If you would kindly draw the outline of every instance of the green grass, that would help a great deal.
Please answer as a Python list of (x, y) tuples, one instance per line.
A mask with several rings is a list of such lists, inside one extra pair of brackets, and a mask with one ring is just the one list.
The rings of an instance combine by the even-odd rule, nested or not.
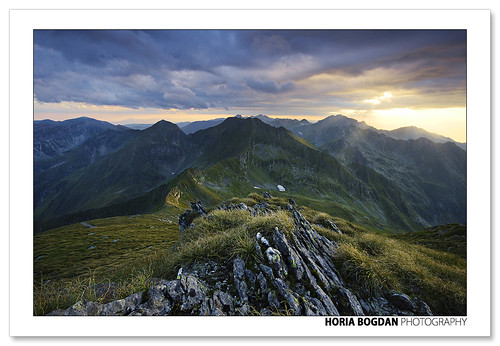
[(442, 225), (433, 227), (420, 231), (397, 235), (394, 236), (395, 238), (409, 241), (413, 243), (420, 244), (430, 248), (455, 254), (465, 259), (466, 259), (467, 241), (466, 226), (458, 224), (449, 224), (447, 225)]
[(344, 234), (341, 235), (321, 226), (316, 227), (317, 231), (332, 240), (336, 241), (339, 245), (334, 261), (345, 280), (355, 287), (371, 293), (380, 292), (384, 290), (394, 290), (418, 297), (428, 303), (435, 315), (466, 315), (466, 307), (467, 268), (465, 258), (453, 253), (415, 243), (409, 235), (400, 236), (377, 234), (355, 224), (342, 222), (338, 219), (332, 218)]
[[(130, 268), (131, 271), (125, 276), (121, 277), (115, 276), (112, 281), (109, 278), (99, 277), (91, 270), (84, 274), (70, 279), (69, 278), (51, 281), (46, 283), (38, 283), (34, 284), (33, 295), (33, 315), (44, 315), (52, 311), (59, 309), (65, 309), (81, 300), (86, 300), (101, 303), (106, 303), (118, 299), (124, 298), (134, 293), (148, 290), (153, 284), (152, 273), (147, 266), (143, 266), (136, 269)], [(105, 285), (104, 289), (98, 290), (99, 285)]]
[(78, 277), (92, 271), (96, 277), (110, 277), (126, 268), (135, 262), (140, 262), (156, 253), (171, 249), (178, 239), (178, 216), (181, 211), (168, 208), (163, 211), (152, 214), (116, 217), (86, 221), (95, 228), (90, 228), (80, 223), (70, 225), (50, 230), (34, 236), (34, 282), (43, 282)]
[(96, 228), (90, 228), (79, 223), (50, 230), (34, 236), (34, 315), (41, 315), (56, 309), (66, 308), (83, 298), (99, 301), (110, 297), (96, 297), (89, 288), (95, 283), (112, 282), (117, 283), (117, 300), (147, 288), (147, 283), (154, 275), (151, 265), (154, 258), (167, 256), (179, 239), (178, 216), (182, 211), (172, 207), (168, 207), (159, 212), (151, 214), (115, 217), (86, 221)]
[(256, 234), (260, 232), (264, 235), (271, 235), (275, 227), (289, 233), (293, 228), (293, 221), (290, 215), (284, 211), (278, 211), (270, 215), (253, 217), (246, 211), (231, 211), (215, 210), (210, 212), (207, 218), (199, 218), (194, 220), (195, 226), (189, 228), (182, 233), (175, 251), (164, 257), (158, 257), (153, 264), (155, 275), (166, 278), (173, 278), (181, 266), (185, 266), (198, 261), (213, 260), (225, 260), (239, 256), (249, 261), (257, 261), (254, 243)]

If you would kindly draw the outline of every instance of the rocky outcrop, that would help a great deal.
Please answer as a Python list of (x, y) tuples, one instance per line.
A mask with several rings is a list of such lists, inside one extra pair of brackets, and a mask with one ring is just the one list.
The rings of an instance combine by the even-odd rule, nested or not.
[(183, 214), (180, 215), (179, 220), (179, 228), (180, 232), (182, 232), (190, 226), (192, 225), (192, 221), (196, 218), (200, 216), (205, 216), (207, 215), (207, 211), (206, 209), (200, 201), (196, 201), (198, 202), (191, 203), (191, 209), (186, 210)]
[[(336, 255), (337, 244), (317, 233), (311, 225), (296, 208), (294, 200), (287, 204), (291, 210), (295, 226), (294, 230), (264, 230), (256, 234), (254, 241), (255, 251), (255, 258), (246, 261), (239, 257), (228, 261), (196, 263), (179, 269), (176, 280), (161, 280), (146, 292), (137, 293), (126, 298), (105, 304), (81, 301), (66, 310), (55, 311), (51, 315), (200, 315), (209, 316), (232, 315), (421, 315), (432, 315), (430, 309), (426, 303), (398, 292), (388, 292), (363, 298), (345, 283), (332, 260)], [(252, 214), (273, 212), (261, 206), (248, 207), (242, 203), (237, 205), (222, 204), (218, 209), (225, 210), (246, 210)], [(195, 203), (191, 212), (207, 214), (205, 210)]]

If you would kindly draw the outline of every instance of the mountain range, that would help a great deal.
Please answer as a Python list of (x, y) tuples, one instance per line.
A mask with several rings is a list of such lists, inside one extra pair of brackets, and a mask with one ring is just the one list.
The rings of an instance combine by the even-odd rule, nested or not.
[[(466, 223), (466, 152), (455, 143), (415, 128), (383, 131), (340, 115), (328, 117), (316, 123), (305, 120), (279, 119), (259, 115), (247, 118), (237, 117), (190, 123), (182, 128), (166, 121), (161, 121), (143, 130), (137, 130), (88, 118), (80, 118), (58, 122), (47, 120), (34, 122), (34, 228), (35, 232), (90, 218), (140, 213), (161, 209), (166, 202), (184, 209), (193, 200), (202, 200), (205, 205), (215, 205), (225, 199), (261, 190), (292, 196), (302, 203), (378, 229), (388, 229), (404, 232), (449, 222)], [(277, 192), (277, 185), (285, 186), (285, 192)]]

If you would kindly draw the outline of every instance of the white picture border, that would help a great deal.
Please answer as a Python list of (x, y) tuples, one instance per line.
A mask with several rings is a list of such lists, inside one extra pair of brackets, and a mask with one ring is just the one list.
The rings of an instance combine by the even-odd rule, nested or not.
[[(10, 220), (10, 244), (10, 336), (486, 336), (490, 335), (490, 12), (486, 10), (10, 10)], [(467, 210), (468, 248), (467, 323), (463, 327), (325, 327), (325, 317), (57, 317), (33, 316), (32, 256), (33, 240), (32, 206), (33, 202), (33, 144), (32, 139), (33, 117), (33, 29), (467, 29)]]

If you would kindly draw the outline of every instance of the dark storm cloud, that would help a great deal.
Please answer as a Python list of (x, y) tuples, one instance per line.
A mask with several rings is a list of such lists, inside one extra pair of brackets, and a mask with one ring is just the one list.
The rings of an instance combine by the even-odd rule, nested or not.
[(115, 105), (133, 108), (144, 107), (187, 109), (192, 108), (199, 109), (215, 107), (228, 108), (264, 103), (271, 98), (275, 104), (285, 106), (290, 98), (307, 100), (312, 107), (335, 102), (339, 104), (353, 104), (356, 100), (330, 96), (338, 85), (323, 83), (321, 88), (312, 86), (308, 79), (320, 74), (333, 75), (362, 76), (378, 69), (389, 69), (392, 74), (385, 79), (388, 86), (417, 89), (422, 88), (422, 92), (451, 89), (465, 80), (465, 31), (390, 31), (244, 30), (178, 30), (144, 31), (114, 30), (47, 31), (43, 30), (34, 33), (34, 78), (36, 99), (41, 102), (75, 101), (98, 105)]
[(282, 84), (278, 84), (278, 83), (272, 80), (263, 81), (261, 80), (249, 79), (245, 82), (249, 87), (257, 91), (268, 93), (280, 93), (294, 90), (296, 88), (293, 82), (287, 82)]

